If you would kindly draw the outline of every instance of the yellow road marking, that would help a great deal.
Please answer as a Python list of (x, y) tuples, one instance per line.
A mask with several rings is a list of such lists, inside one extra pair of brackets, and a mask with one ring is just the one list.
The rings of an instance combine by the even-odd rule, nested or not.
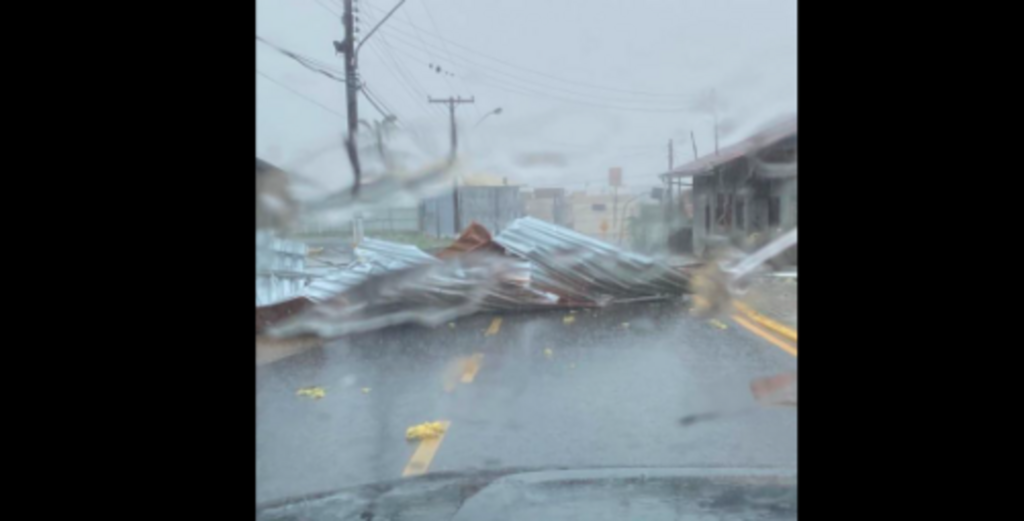
[(766, 340), (795, 357), (797, 356), (797, 351), (796, 347), (783, 340), (776, 337), (738, 315), (733, 315), (732, 319), (748, 330)]
[(502, 322), (502, 317), (495, 317), (492, 321), (489, 327), (485, 332), (485, 336), (492, 336), (498, 333), (500, 329)]
[(422, 440), (408, 462), (402, 474), (403, 477), (419, 475), (423, 474), (427, 472), (432, 461), (449, 429), (451, 422), (446, 420), (440, 422), (444, 428), (444, 432), (440, 434), (437, 438)]
[(463, 373), (461, 377), (461, 383), (472, 383), (479, 369), (482, 362), (483, 354), (481, 353), (476, 353), (465, 360), (463, 367)]
[(733, 305), (751, 320), (785, 337), (794, 342), (797, 342), (797, 332), (790, 328), (766, 317), (758, 313), (742, 302), (734, 301)]

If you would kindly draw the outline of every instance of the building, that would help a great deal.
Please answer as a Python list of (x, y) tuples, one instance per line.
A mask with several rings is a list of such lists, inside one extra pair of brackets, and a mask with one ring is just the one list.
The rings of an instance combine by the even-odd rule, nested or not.
[(531, 191), (522, 192), (525, 216), (526, 215), (554, 224), (573, 229), (573, 213), (564, 188), (538, 188)]
[(637, 202), (642, 196), (622, 191), (617, 194), (611, 193), (593, 194), (585, 192), (573, 192), (569, 199), (572, 215), (572, 229), (583, 234), (612, 243), (620, 243), (622, 239), (627, 239), (628, 231), (627, 223), (630, 217), (637, 215), (639, 206)]
[[(660, 175), (665, 185), (661, 198), (666, 210), (666, 219), (671, 221), (677, 213), (685, 212), (685, 205), (679, 205), (684, 186), (692, 190), (693, 219), (689, 229), (692, 251), (700, 255), (715, 241), (727, 240), (739, 245), (761, 245), (771, 237), (797, 226), (797, 121), (793, 118), (754, 135), (741, 142)], [(673, 236), (686, 233), (687, 225), (676, 225), (670, 231), (670, 241)], [(795, 251), (790, 259), (795, 262)]]

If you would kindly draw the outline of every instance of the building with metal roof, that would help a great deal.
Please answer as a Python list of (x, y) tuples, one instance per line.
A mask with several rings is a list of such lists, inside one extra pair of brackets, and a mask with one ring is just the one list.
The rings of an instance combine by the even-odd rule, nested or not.
[(766, 241), (771, 237), (797, 226), (797, 121), (795, 117), (783, 121), (730, 146), (658, 175), (666, 187), (661, 201), (666, 207), (666, 218), (681, 210), (679, 203), (683, 186), (692, 189), (693, 218), (691, 230), (671, 230), (670, 235), (682, 233), (692, 238), (692, 251), (701, 255), (709, 245), (719, 241), (730, 241), (736, 244), (752, 246)]

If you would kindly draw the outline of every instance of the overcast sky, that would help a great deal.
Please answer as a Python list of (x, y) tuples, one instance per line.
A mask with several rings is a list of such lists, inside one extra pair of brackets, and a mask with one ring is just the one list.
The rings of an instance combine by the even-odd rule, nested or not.
[[(416, 160), (441, 159), (448, 149), (448, 109), (427, 103), (426, 97), (473, 96), (477, 103), (457, 108), (460, 155), (472, 171), (508, 177), (511, 181), (537, 186), (592, 187), (606, 183), (608, 167), (622, 166), (624, 182), (636, 188), (657, 185), (657, 175), (667, 170), (667, 142), (675, 139), (676, 166), (694, 158), (689, 133), (694, 132), (700, 156), (714, 150), (710, 94), (713, 90), (720, 121), (720, 147), (733, 143), (778, 118), (797, 113), (796, 0), (407, 0), (359, 52), (361, 78), (408, 130), (402, 146), (416, 152)], [(257, 155), (287, 167), (312, 152), (326, 152), (297, 168), (329, 189), (351, 182), (351, 174), (339, 145), (345, 126), (345, 86), (305, 68), (257, 41)], [(343, 61), (334, 52), (332, 41), (343, 39), (342, 0), (257, 0), (257, 36), (341, 70)], [(358, 0), (360, 36), (364, 36), (398, 0)], [(365, 98), (359, 97), (360, 119), (380, 120), (382, 116)], [(527, 155), (562, 159), (534, 165), (523, 164)], [(475, 127), (480, 118), (498, 106), (503, 110)], [(431, 71), (429, 64), (439, 65), (445, 73)]]

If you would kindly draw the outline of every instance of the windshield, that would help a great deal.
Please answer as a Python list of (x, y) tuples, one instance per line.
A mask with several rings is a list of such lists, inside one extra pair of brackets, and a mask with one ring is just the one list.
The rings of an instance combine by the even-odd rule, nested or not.
[(749, 469), (789, 476), (796, 465), (797, 267), (796, 0), (513, 0), (257, 0), (257, 256), (257, 502), (262, 505), (320, 492), (441, 475), (528, 469)]

